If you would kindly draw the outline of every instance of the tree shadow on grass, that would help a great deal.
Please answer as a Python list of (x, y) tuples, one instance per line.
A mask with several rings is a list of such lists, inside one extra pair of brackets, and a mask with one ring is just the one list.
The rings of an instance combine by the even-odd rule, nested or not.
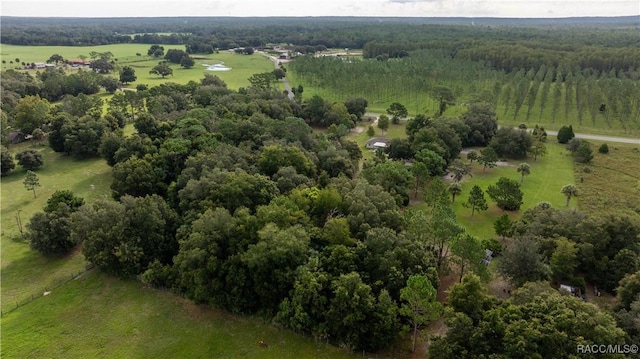
[[(16, 306), (16, 303), (21, 303), (33, 296), (40, 296), (46, 288), (50, 288), (68, 279), (73, 275), (85, 270), (87, 264), (78, 246), (68, 254), (52, 256), (45, 256), (34, 250), (30, 250), (25, 253), (19, 258), (10, 261), (10, 264), (2, 268), (2, 310), (3, 312)], [(13, 244), (20, 246), (29, 246), (28, 242), (24, 241), (25, 242)]]

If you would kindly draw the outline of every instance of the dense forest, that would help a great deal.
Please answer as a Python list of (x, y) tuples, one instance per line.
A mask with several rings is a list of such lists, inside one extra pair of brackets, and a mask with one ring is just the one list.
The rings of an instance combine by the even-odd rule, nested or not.
[[(640, 216), (612, 211), (598, 216), (554, 208), (544, 202), (524, 211), (517, 221), (503, 215), (494, 226), (505, 245), (494, 238), (475, 238), (459, 223), (452, 207), (458, 179), (469, 175), (473, 155), (460, 160), (462, 147), (483, 147), (474, 159), (491, 168), (499, 158), (519, 159), (545, 155), (546, 132), (538, 127), (532, 134), (522, 129), (498, 128), (497, 116), (525, 112), (527, 118), (549, 110), (558, 121), (577, 111), (580, 121), (595, 121), (596, 117), (636, 128), (640, 122), (640, 56), (635, 25), (597, 23), (566, 28), (564, 35), (534, 22), (511, 27), (501, 23), (464, 26), (426, 24), (418, 20), (375, 23), (368, 20), (297, 21), (281, 27), (278, 19), (255, 20), (242, 27), (228, 19), (193, 19), (193, 24), (159, 19), (134, 24), (121, 20), (87, 31), (89, 20), (72, 20), (66, 27), (54, 19), (35, 24), (29, 20), (2, 19), (3, 42), (26, 45), (75, 45), (145, 41), (213, 48), (283, 44), (364, 49), (364, 59), (299, 56), (288, 68), (310, 83), (331, 89), (341, 101), (332, 101), (317, 95), (303, 99), (300, 89), (292, 100), (277, 88), (271, 73), (253, 75), (249, 86), (234, 91), (213, 74), (183, 85), (170, 82), (114, 93), (107, 103), (93, 95), (106, 87), (101, 74), (85, 70), (69, 73), (53, 69), (35, 74), (11, 70), (2, 73), (2, 138), (6, 145), (6, 128), (20, 128), (62, 155), (78, 158), (102, 157), (112, 169), (111, 198), (88, 203), (68, 190), (57, 191), (24, 228), (31, 247), (47, 256), (65, 254), (80, 246), (85, 259), (104, 272), (179, 293), (194, 301), (240, 314), (257, 314), (282, 327), (358, 352), (377, 352), (413, 334), (430, 321), (444, 315), (449, 332), (433, 340), (430, 352), (433, 358), (575, 357), (577, 346), (633, 344), (640, 336), (640, 274)], [(360, 146), (347, 136), (361, 122), (369, 103), (385, 98), (432, 101), (437, 112), (419, 114), (406, 121), (406, 138), (396, 138), (366, 161)], [(602, 309), (552, 288), (549, 283), (569, 283), (585, 293), (588, 283), (617, 296), (617, 307)], [(518, 211), (523, 203), (519, 182), (503, 177), (485, 192), (504, 211)], [(492, 274), (484, 262), (488, 248), (501, 258), (496, 270), (515, 288), (507, 300), (488, 294), (484, 284)], [(2, 176), (10, 175), (16, 158), (23, 167), (39, 168), (37, 153), (14, 153), (2, 147)], [(588, 163), (593, 156), (589, 144), (575, 139), (567, 138), (569, 153), (579, 163)], [(460, 283), (451, 286), (446, 309), (434, 298), (442, 276), (454, 272)], [(402, 105), (396, 102), (378, 124), (381, 129), (407, 115)], [(488, 209), (483, 190), (474, 188), (468, 204), (474, 212)], [(463, 98), (465, 111), (458, 116), (445, 116), (446, 109)], [(424, 206), (417, 210), (408, 204), (421, 190)], [(440, 178), (451, 172), (457, 180), (449, 186)], [(37, 178), (30, 170), (30, 181), (35, 197)], [(576, 192), (566, 187), (567, 204)], [(125, 135), (126, 125), (135, 127), (134, 133)], [(175, 35), (142, 35), (170, 31)]]
[[(180, 292), (192, 300), (239, 313), (259, 313), (290, 329), (354, 350), (375, 351), (393, 344), (405, 324), (422, 323), (411, 308), (412, 293), (439, 286), (439, 274), (455, 263), (464, 281), (449, 299), (456, 314), (448, 325), (457, 329), (436, 343), (433, 350), (445, 357), (459, 357), (461, 351), (512, 354), (510, 327), (517, 316), (539, 315), (567, 307), (583, 316), (596, 315), (609, 339), (622, 342), (628, 339), (611, 315), (539, 285), (509, 300), (520, 305), (536, 305), (524, 312), (485, 293), (465, 273), (471, 271), (485, 279), (488, 274), (481, 261), (486, 246), (495, 246), (467, 234), (455, 219), (447, 186), (437, 178), (448, 165), (454, 172), (462, 145), (491, 145), (503, 156), (521, 156), (501, 150), (501, 141), (522, 141), (526, 150), (533, 140), (529, 134), (496, 131), (495, 114), (480, 103), (459, 119), (415, 117), (407, 126), (408, 144), (394, 143), (387, 159), (380, 157), (365, 166), (361, 178), (356, 177), (362, 154), (358, 145), (346, 139), (344, 129), (362, 109), (350, 114), (346, 104), (333, 104), (316, 97), (298, 104), (276, 91), (253, 86), (236, 93), (215, 77), (208, 74), (201, 82), (182, 85), (167, 83), (144, 91), (119, 93), (110, 101), (108, 114), (101, 114), (102, 102), (83, 95), (68, 97), (49, 109), (45, 99), (30, 95), (19, 98), (16, 114), (8, 114), (9, 120), (29, 109), (46, 112), (48, 141), (53, 150), (77, 157), (102, 156), (113, 169), (112, 200), (101, 200), (88, 204), (68, 191), (57, 192), (27, 224), (31, 247), (47, 255), (63, 254), (81, 243), (85, 258), (106, 272)], [(508, 248), (503, 256), (514, 259), (504, 275), (518, 283), (561, 277), (584, 288), (582, 276), (607, 291), (614, 291), (623, 277), (640, 269), (637, 244), (640, 225), (636, 218), (614, 215), (604, 218), (589, 218), (577, 212), (557, 210), (541, 204), (501, 231), (523, 245)], [(464, 338), (454, 333), (471, 331), (488, 319), (481, 314), (505, 310), (516, 310), (505, 319), (503, 337), (491, 333), (495, 347), (478, 347), (474, 344), (486, 332)], [(576, 326), (569, 333), (559, 321), (546, 323), (547, 330), (568, 335), (567, 354), (578, 343), (597, 343), (601, 337), (589, 327)], [(426, 210), (402, 210), (415, 183), (430, 182), (425, 192)], [(527, 339), (537, 341), (536, 353), (560, 353), (547, 337), (527, 332)], [(332, 127), (326, 135), (310, 129), (316, 118), (334, 120), (314, 123)], [(121, 126), (133, 121), (137, 133), (124, 137)], [(414, 160), (415, 171), (404, 166), (404, 157)], [(434, 316), (442, 314), (431, 297)], [(557, 256), (571, 264), (554, 265)], [(627, 317), (630, 304), (619, 313)]]
[[(134, 42), (168, 44), (186, 44), (190, 42), (203, 42), (220, 49), (249, 46), (260, 47), (270, 44), (311, 45), (321, 45), (331, 48), (343, 48), (362, 49), (371, 42), (401, 46), (402, 50), (409, 51), (422, 48), (437, 48), (453, 50), (478, 46), (493, 42), (504, 44), (527, 43), (527, 47), (551, 51), (573, 51), (576, 47), (587, 46), (604, 47), (610, 49), (625, 47), (638, 47), (639, 41), (633, 29), (638, 27), (638, 18), (631, 16), (614, 18), (566, 19), (428, 18), (351, 18), (347, 17), (329, 18), (152, 18), (68, 19), (52, 18), (48, 19), (1, 17), (2, 43), (17, 45), (51, 45), (84, 46)], [(376, 56), (378, 52), (372, 49), (370, 54)]]

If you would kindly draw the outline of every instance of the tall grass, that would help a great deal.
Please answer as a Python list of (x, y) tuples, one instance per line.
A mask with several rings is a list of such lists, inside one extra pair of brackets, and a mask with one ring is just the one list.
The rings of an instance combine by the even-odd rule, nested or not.
[(581, 210), (587, 214), (598, 215), (605, 213), (623, 213), (640, 219), (640, 150), (637, 145), (616, 143), (608, 143), (609, 154), (601, 154), (596, 150), (604, 142), (596, 141), (588, 141), (593, 144), (594, 156), (591, 164), (581, 165), (576, 165), (574, 169), (574, 175), (577, 179), (576, 184), (579, 191), (577, 201)]

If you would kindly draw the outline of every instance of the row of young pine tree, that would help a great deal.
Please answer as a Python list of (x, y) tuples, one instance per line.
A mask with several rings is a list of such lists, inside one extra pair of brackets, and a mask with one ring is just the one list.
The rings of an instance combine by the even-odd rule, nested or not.
[(458, 105), (480, 101), (490, 104), (506, 121), (529, 123), (533, 121), (547, 123), (565, 122), (609, 127), (617, 125), (623, 128), (637, 128), (640, 124), (640, 72), (614, 69), (607, 72), (599, 72), (591, 69), (583, 70), (562, 65), (554, 66), (543, 65), (536, 68), (521, 68), (508, 73), (494, 69), (489, 62), (453, 59), (445, 51), (431, 50), (419, 50), (412, 53), (407, 57), (385, 61), (371, 59), (359, 60), (354, 58), (306, 57), (297, 59), (289, 65), (291, 70), (302, 82), (324, 89), (330, 97), (337, 99), (350, 95), (364, 96), (371, 103), (401, 102), (407, 104), (408, 109), (421, 113), (430, 111), (437, 112), (437, 88), (444, 86), (449, 87), (454, 96), (454, 103)]

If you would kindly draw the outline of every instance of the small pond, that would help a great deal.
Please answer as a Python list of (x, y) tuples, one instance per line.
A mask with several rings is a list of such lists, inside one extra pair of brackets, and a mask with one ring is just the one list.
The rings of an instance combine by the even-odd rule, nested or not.
[(213, 65), (209, 65), (207, 68), (207, 70), (212, 71), (228, 71), (232, 69), (222, 64), (215, 64)]

